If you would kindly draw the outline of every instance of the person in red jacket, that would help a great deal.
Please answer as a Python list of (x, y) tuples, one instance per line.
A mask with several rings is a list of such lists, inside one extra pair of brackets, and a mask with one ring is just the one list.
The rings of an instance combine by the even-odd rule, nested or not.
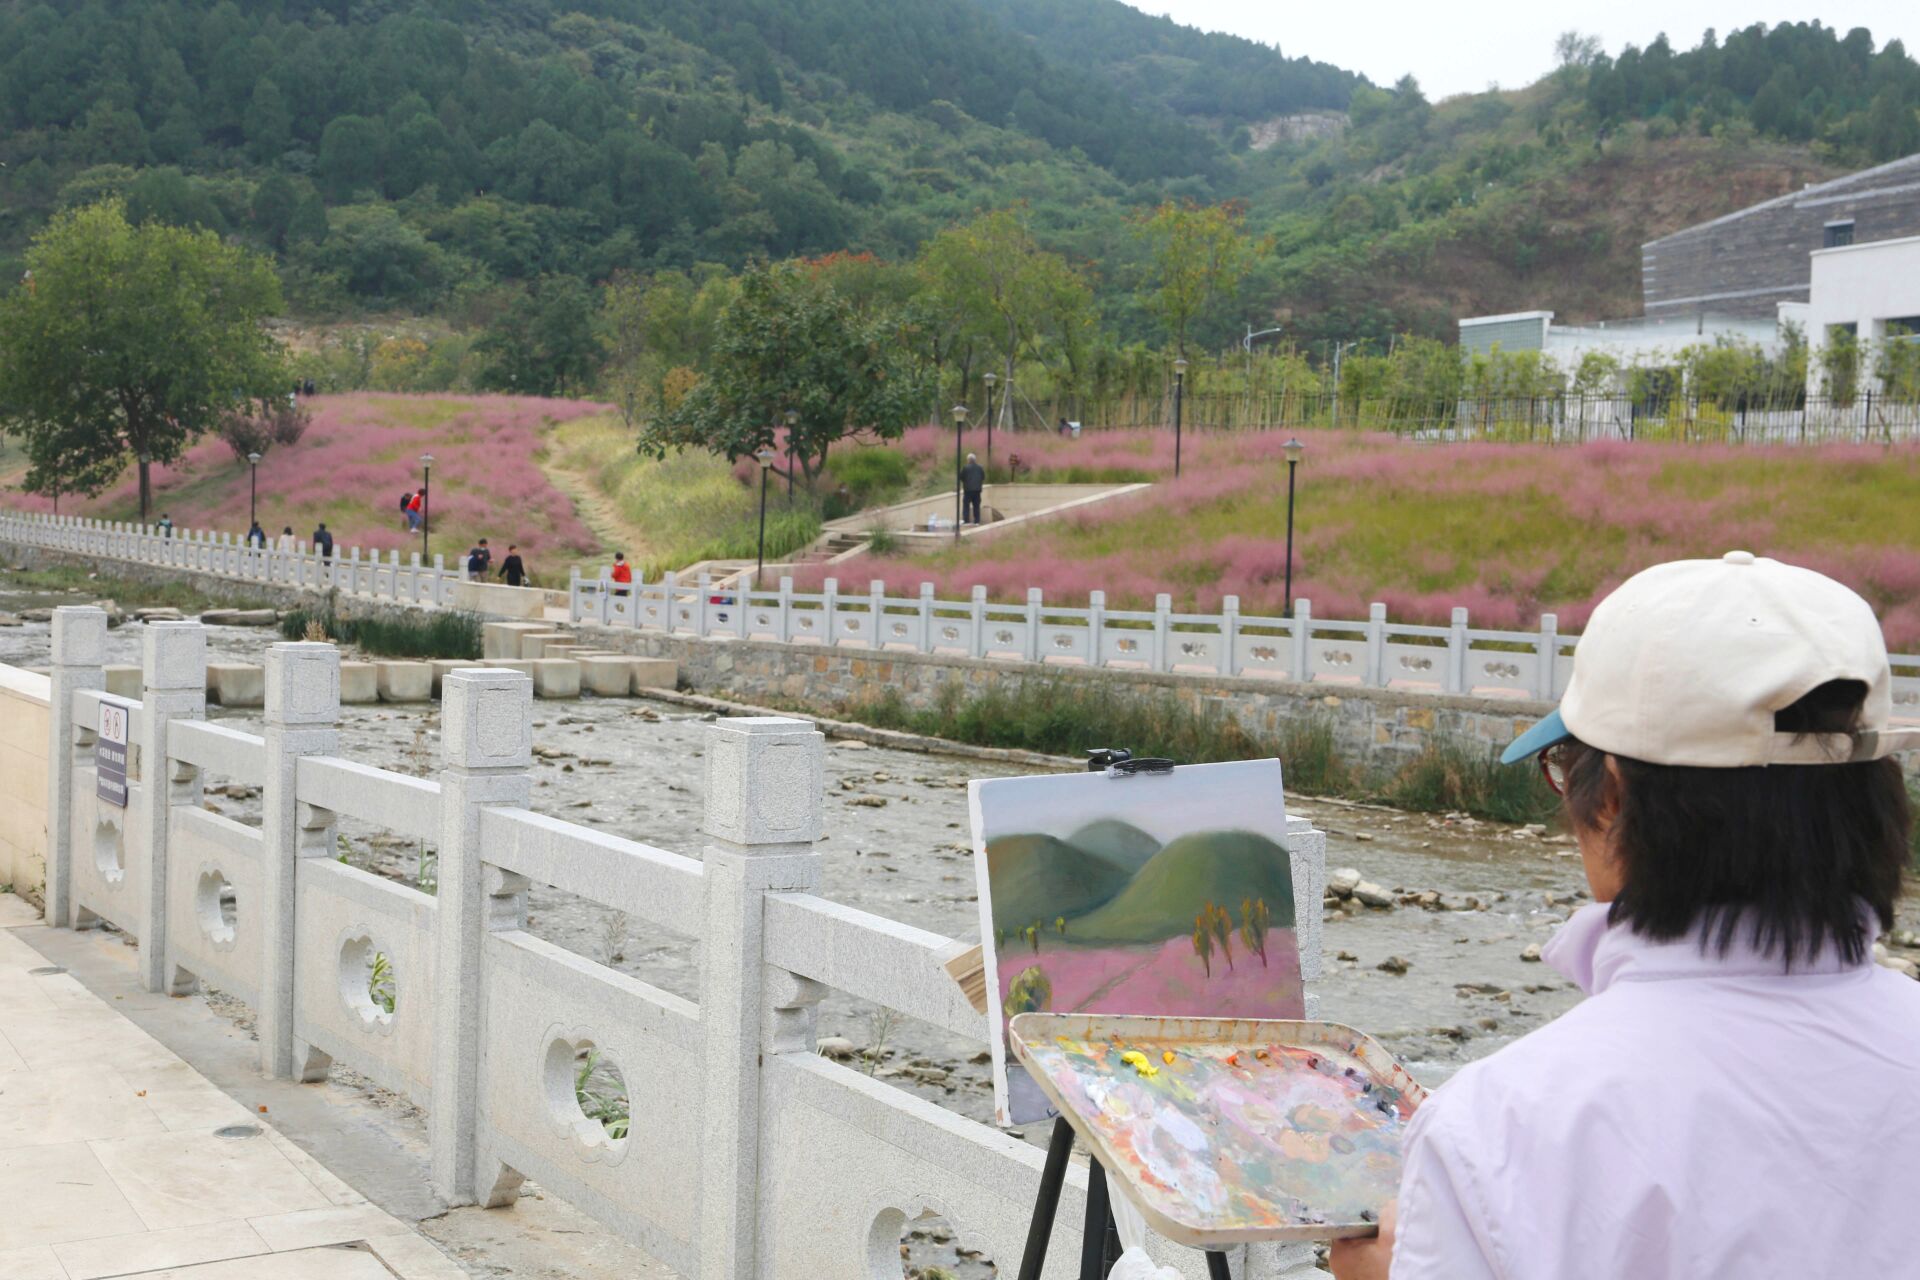
[(629, 596), (632, 579), (632, 572), (623, 552), (616, 552), (610, 576), (614, 584), (613, 593), (618, 596)]

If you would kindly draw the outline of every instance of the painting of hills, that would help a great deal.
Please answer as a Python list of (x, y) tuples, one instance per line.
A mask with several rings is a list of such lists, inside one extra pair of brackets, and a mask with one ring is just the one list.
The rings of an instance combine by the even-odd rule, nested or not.
[[(1184, 767), (1171, 774), (1115, 778), (1097, 774), (989, 780), (971, 784), (976, 856), (988, 966), (990, 1011), (998, 1023), (1026, 1011), (1274, 1018), (1301, 1018), (1304, 1004), (1295, 931), (1294, 884), (1278, 761)], [(1003, 1123), (1026, 1123), (1046, 1115), (1045, 1101), (1016, 1065), (1007, 1065), (1004, 1042), (995, 1044), (997, 1101)]]

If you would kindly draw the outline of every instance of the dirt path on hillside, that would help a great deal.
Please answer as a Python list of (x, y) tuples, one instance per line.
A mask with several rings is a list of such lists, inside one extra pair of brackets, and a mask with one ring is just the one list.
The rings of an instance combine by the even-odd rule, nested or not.
[(557, 450), (550, 450), (548, 457), (539, 464), (550, 482), (570, 501), (581, 520), (601, 542), (603, 552), (610, 554), (613, 549), (624, 550), (630, 561), (645, 562), (649, 554), (649, 541), (638, 527), (625, 520), (612, 499), (602, 492), (591, 475), (560, 466), (554, 456)]

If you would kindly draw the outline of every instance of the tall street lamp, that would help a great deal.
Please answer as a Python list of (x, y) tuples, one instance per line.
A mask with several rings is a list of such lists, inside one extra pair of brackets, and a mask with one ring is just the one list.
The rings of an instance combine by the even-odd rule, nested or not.
[(798, 421), (798, 412), (789, 408), (784, 414), (787, 431), (787, 490), (789, 499), (793, 498), (794, 482), (794, 439)]
[(1184, 376), (1188, 366), (1187, 360), (1183, 357), (1176, 359), (1174, 365), (1176, 380), (1174, 410), (1176, 441), (1175, 474), (1178, 479), (1181, 472), (1183, 398)]
[(761, 473), (758, 550), (756, 569), (756, 584), (764, 572), (765, 531), (768, 481), (769, 472), (777, 455), (771, 446), (763, 446), (755, 455), (760, 465)]
[(422, 454), (419, 459), (423, 469), (422, 504), (422, 516), (421, 529), (423, 541), (422, 562), (431, 563), (430, 548), (430, 481), (431, 467), (436, 459), (430, 454)]
[(993, 395), (997, 380), (997, 375), (990, 371), (984, 373), (986, 424), (986, 448), (987, 472), (990, 480), (992, 472), (994, 412)]
[(1296, 438), (1290, 438), (1283, 447), (1288, 467), (1288, 492), (1285, 585), (1285, 613), (1290, 617), (1293, 609), (1292, 586), (1295, 498), (1295, 477), (1297, 468), (1303, 457), (1305, 446)]
[(954, 537), (957, 545), (961, 537), (962, 507), (962, 491), (961, 472), (963, 468), (963, 435), (968, 410), (966, 406), (957, 404), (951, 410), (955, 426), (955, 492), (956, 508)]
[(247, 456), (250, 466), (250, 529), (257, 524), (257, 467), (262, 455), (257, 452), (250, 452)]

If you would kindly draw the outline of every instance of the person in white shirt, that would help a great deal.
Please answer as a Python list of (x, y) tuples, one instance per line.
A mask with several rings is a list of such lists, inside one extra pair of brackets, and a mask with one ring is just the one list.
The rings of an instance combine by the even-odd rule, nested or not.
[(1560, 708), (1507, 748), (1506, 762), (1537, 761), (1564, 802), (1595, 900), (1561, 927), (1542, 957), (1590, 997), (1557, 1020), (1461, 1071), (1432, 1094), (1409, 1123), (1400, 1191), (1376, 1238), (1335, 1242), (1331, 1261), (1338, 1280), (1676, 1280), (1920, 1276), (1920, 1233), (1911, 1214), (1913, 1171), (1920, 1146), (1920, 983), (1873, 961), (1875, 936), (1891, 928), (1910, 853), (1912, 817), (1896, 752), (1920, 748), (1920, 732), (1892, 727), (1891, 667), (1873, 610), (1845, 586), (1813, 572), (1736, 551), (1720, 560), (1671, 562), (1636, 575), (1600, 604), (1577, 646), (1572, 677)]

